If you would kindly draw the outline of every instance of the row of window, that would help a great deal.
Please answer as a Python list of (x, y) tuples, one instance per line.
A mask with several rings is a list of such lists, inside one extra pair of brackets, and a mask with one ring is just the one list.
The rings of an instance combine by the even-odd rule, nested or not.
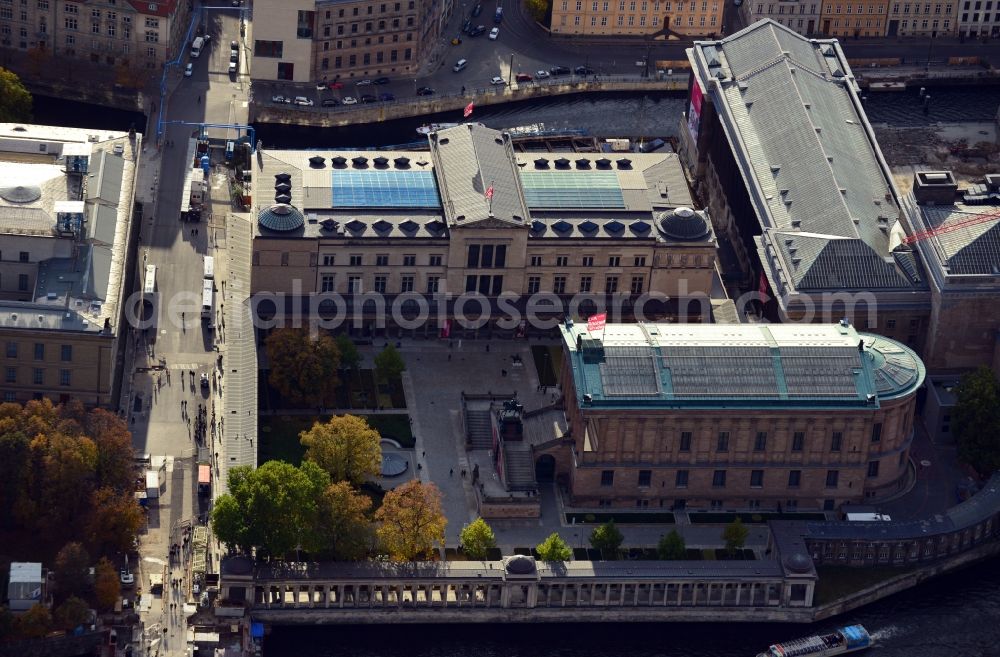
[[(388, 53), (388, 63), (393, 64), (399, 61), (400, 50), (394, 49), (387, 51), (364, 52), (360, 56), (360, 66), (380, 65), (386, 63), (386, 58)], [(346, 57), (346, 68), (353, 68), (359, 66), (359, 58), (357, 54), (353, 54)], [(333, 64), (334, 70), (345, 68), (345, 58), (341, 56), (335, 56)], [(330, 70), (330, 57), (323, 57), (320, 61), (320, 70)], [(411, 61), (413, 53), (411, 48), (406, 48), (403, 52), (403, 61)], [(398, 35), (394, 35), (393, 41), (398, 40)], [(408, 34), (408, 42), (413, 36)], [(324, 49), (330, 44), (324, 43)], [(341, 43), (338, 40), (338, 50)]]
[[(730, 445), (730, 431), (721, 431), (717, 433), (716, 452), (728, 452)], [(753, 451), (758, 452), (767, 451), (768, 433), (759, 430), (754, 437)], [(806, 433), (802, 431), (794, 431), (792, 437), (791, 452), (802, 452), (804, 448)], [(832, 431), (829, 449), (830, 452), (841, 452), (843, 445), (843, 431)], [(691, 451), (693, 432), (683, 430), (680, 434), (679, 452), (687, 452)], [(881, 442), (882, 423), (873, 423), (870, 439), (873, 444)]]
[(481, 245), (473, 244), (468, 246), (467, 261), (467, 268), (501, 268), (505, 267), (506, 261), (506, 245), (501, 244), (497, 245), (487, 244)]
[[(778, 5), (777, 14), (781, 15), (786, 14), (795, 14), (795, 5), (787, 6), (784, 2)], [(810, 4), (808, 13), (813, 15), (817, 14), (817, 4)], [(798, 13), (803, 15), (806, 14), (806, 6), (803, 4), (798, 6)], [(764, 6), (762, 3), (757, 5), (757, 15), (763, 14)], [(775, 5), (773, 4), (767, 4), (767, 10), (768, 14), (773, 14)]]
[[(567, 284), (568, 280), (567, 276), (557, 275), (552, 277), (552, 285), (547, 291), (557, 294), (568, 294)], [(615, 275), (604, 276), (604, 294), (618, 294), (620, 277)], [(637, 295), (643, 294), (644, 290), (645, 277), (641, 275), (631, 276), (630, 294)], [(594, 275), (580, 275), (578, 291), (582, 293), (589, 293), (594, 292), (593, 285)], [(542, 276), (529, 276), (527, 280), (527, 294), (538, 294), (542, 289)]]
[[(922, 4), (917, 3), (912, 6), (912, 13), (917, 14), (931, 14), (932, 5), (930, 3)], [(944, 7), (944, 14), (951, 14), (952, 10), (952, 5), (935, 4), (933, 7), (933, 12), (936, 16), (942, 14), (942, 7)], [(902, 6), (902, 14), (906, 15), (911, 13), (911, 4), (906, 4)], [(900, 14), (900, 4), (897, 3), (893, 5), (892, 14), (896, 15)], [(921, 6), (923, 6), (923, 10), (921, 13)]]
[[(379, 13), (386, 14), (388, 6), (386, 2), (379, 5)], [(366, 15), (372, 15), (374, 11), (374, 4), (368, 4), (366, 7)], [(415, 0), (409, 0), (407, 4), (407, 9), (412, 11), (415, 7)], [(397, 12), (401, 11), (401, 2), (395, 2), (393, 6), (393, 11)], [(359, 16), (360, 8), (353, 6), (351, 16)], [(345, 18), (345, 9), (339, 9), (337, 18)], [(329, 21), (332, 17), (332, 11), (328, 10), (325, 13), (325, 19)]]
[[(97, 39), (92, 39), (90, 46), (92, 51), (103, 51), (112, 52), (116, 50), (116, 44), (109, 42), (105, 43)], [(76, 37), (70, 33), (64, 36), (64, 42), (67, 47), (64, 52), (68, 55), (73, 55), (74, 51), (72, 47), (76, 44)], [(155, 59), (157, 55), (157, 49), (149, 46), (146, 50), (146, 56)], [(121, 52), (126, 55), (130, 53), (130, 43), (121, 43)], [(107, 57), (107, 63), (114, 65), (114, 57)], [(92, 61), (98, 61), (96, 53), (92, 53), (91, 56)], [(124, 38), (128, 38), (128, 34), (124, 34)], [(151, 63), (147, 63), (148, 69)], [(126, 65), (128, 60), (125, 60)]]
[[(335, 31), (337, 36), (341, 36), (347, 33), (353, 34), (357, 34), (362, 31), (368, 33), (385, 31), (390, 25), (392, 29), (399, 29), (402, 25), (400, 18), (393, 18), (390, 23), (385, 20), (380, 20), (376, 22), (370, 21), (363, 23), (352, 23), (348, 25), (342, 24), (338, 24)], [(415, 27), (415, 16), (407, 16), (405, 19), (406, 27)], [(323, 29), (323, 37), (328, 37), (332, 36), (332, 26), (326, 25)]]
[[(360, 294), (364, 292), (362, 275), (350, 275), (348, 279), (348, 293), (355, 294)], [(388, 275), (382, 274), (373, 276), (373, 291), (382, 294), (388, 293)], [(326, 274), (321, 276), (321, 292), (336, 292), (336, 279), (334, 274)], [(400, 293), (410, 293), (415, 291), (414, 285), (415, 281), (415, 275), (403, 275), (400, 279)], [(426, 294), (433, 294), (439, 292), (441, 276), (426, 276)]]
[[(7, 367), (5, 373), (5, 383), (10, 384), (18, 384), (18, 367)], [(45, 368), (33, 368), (32, 384), (37, 385), (43, 385), (45, 382)], [(59, 369), (59, 386), (71, 386), (71, 370), (67, 369)]]
[[(364, 256), (361, 254), (349, 254), (349, 266), (355, 267), (364, 265)], [(375, 266), (390, 266), (390, 254), (376, 254), (375, 259)], [(402, 266), (417, 266), (417, 254), (403, 254), (402, 259)], [(322, 254), (321, 259), (322, 266), (327, 267), (336, 265), (336, 254)], [(443, 260), (443, 256), (435, 254), (428, 256), (427, 265), (433, 267), (442, 265)], [(287, 266), (287, 254), (283, 254), (282, 264)]]
[[(636, 26), (635, 16), (631, 15), (627, 16), (617, 15), (615, 23), (616, 27)], [(698, 15), (698, 26), (703, 27), (717, 25), (718, 13), (710, 15), (710, 20), (706, 23), (706, 15)], [(683, 15), (677, 15), (672, 22), (675, 27), (681, 27), (685, 24)], [(687, 27), (694, 27), (695, 16), (690, 14), (687, 18)], [(654, 27), (659, 27), (660, 16), (653, 16), (650, 25)], [(598, 24), (598, 16), (590, 16), (590, 26), (595, 28)], [(600, 16), (600, 26), (605, 28), (608, 24), (608, 16)], [(573, 16), (573, 26), (581, 26), (581, 15)], [(647, 25), (646, 16), (639, 16), (638, 26), (643, 27)], [(560, 26), (567, 26), (567, 16), (563, 14), (560, 18)], [(670, 16), (664, 16), (662, 25), (667, 26), (671, 25)]]
[[(682, 498), (677, 498), (672, 501), (667, 498), (659, 498), (659, 508), (669, 507), (675, 509), (682, 509), (687, 508), (687, 500)], [(748, 499), (746, 502), (746, 508), (753, 510), (762, 508), (761, 500), (757, 499)], [(789, 499), (784, 502), (784, 508), (789, 511), (795, 511), (798, 507), (798, 499)], [(718, 511), (724, 509), (724, 504), (722, 500), (709, 500), (711, 510)], [(636, 500), (636, 507), (641, 509), (650, 507), (650, 498), (640, 498)], [(597, 501), (600, 508), (611, 508), (613, 505), (613, 499), (602, 498)], [(835, 505), (835, 500), (824, 500), (824, 509), (832, 511)]]
[[(660, 13), (662, 5), (659, 1), (648, 2), (644, 0), (637, 5), (636, 0), (628, 0), (628, 11), (634, 13), (638, 10), (642, 13), (647, 13), (651, 8), (653, 13)], [(605, 0), (601, 2), (595, 1), (590, 2), (590, 11), (595, 12), (601, 11), (606, 13), (610, 11), (611, 5), (609, 1)], [(694, 1), (689, 2), (677, 1), (676, 6), (676, 11), (683, 12), (688, 4), (690, 12), (697, 11), (698, 2)], [(575, 12), (583, 11), (584, 4), (583, 0), (575, 0)], [(671, 2), (667, 1), (663, 3), (662, 11), (667, 12), (673, 11)], [(618, 0), (618, 12), (626, 11), (626, 0)], [(560, 9), (564, 12), (569, 11), (569, 0), (562, 0)], [(703, 13), (708, 10), (708, 0), (700, 0), (700, 9)], [(713, 1), (712, 6), (712, 11), (717, 12), (719, 7), (717, 2)]]
[[(675, 471), (674, 482), (674, 488), (688, 488), (691, 471), (685, 469)], [(727, 470), (722, 469), (712, 471), (712, 488), (725, 488), (727, 484)], [(762, 488), (764, 484), (765, 471), (761, 469), (750, 470), (750, 488)], [(800, 487), (802, 482), (802, 470), (788, 470), (787, 487), (791, 489), (796, 489)], [(642, 488), (648, 488), (652, 486), (652, 470), (639, 470), (637, 476), (637, 487)], [(825, 481), (825, 488), (837, 488), (839, 484), (839, 470), (826, 470)], [(614, 487), (615, 477), (615, 470), (601, 470), (601, 487)], [(879, 473), (879, 461), (875, 460), (868, 463), (867, 474), (868, 478), (877, 478)]]
[[(73, 358), (73, 345), (60, 345), (60, 360), (64, 362), (72, 362)], [(19, 342), (9, 341), (6, 344), (6, 358), (18, 358), (19, 348)], [(33, 353), (34, 355), (34, 360), (45, 360), (45, 343), (34, 343)]]

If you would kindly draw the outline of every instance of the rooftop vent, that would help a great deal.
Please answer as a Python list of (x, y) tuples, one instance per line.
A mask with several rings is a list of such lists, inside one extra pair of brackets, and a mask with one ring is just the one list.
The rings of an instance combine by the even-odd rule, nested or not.
[(329, 231), (333, 231), (338, 227), (339, 223), (333, 219), (328, 218), (323, 220), (320, 224), (323, 230)]
[(384, 156), (380, 156), (373, 159), (373, 162), (376, 168), (383, 168), (387, 167), (389, 162), (388, 158), (382, 157)]
[(399, 228), (405, 233), (412, 234), (418, 231), (421, 226), (412, 220), (408, 219), (400, 224)]
[(366, 167), (368, 162), (368, 158), (362, 156), (358, 156), (351, 159), (352, 164), (356, 167), (361, 168)]
[(619, 169), (630, 169), (632, 163), (630, 159), (626, 158), (621, 158), (616, 161)]
[(326, 158), (321, 156), (313, 156), (309, 158), (309, 163), (310, 167), (315, 168), (321, 168), (325, 167)]
[(601, 158), (595, 161), (596, 168), (601, 169), (610, 169), (612, 163), (610, 159), (605, 158)]
[(576, 160), (576, 167), (579, 169), (590, 169), (590, 159), (581, 158)]
[(359, 233), (365, 230), (366, 224), (359, 220), (355, 219), (346, 224), (345, 227), (347, 230), (353, 233)]
[(534, 164), (535, 168), (540, 169), (547, 169), (549, 166), (548, 162), (550, 162), (545, 158), (538, 158), (534, 160)]
[(555, 167), (559, 169), (566, 169), (570, 168), (570, 160), (566, 158), (560, 158), (555, 160)]
[(379, 220), (373, 224), (373, 229), (377, 232), (381, 234), (388, 234), (392, 229), (394, 225), (389, 222), (384, 220)]
[(569, 223), (565, 221), (561, 220), (552, 225), (554, 231), (559, 234), (564, 236), (572, 232), (573, 226)]
[(592, 221), (588, 220), (580, 224), (579, 228), (582, 233), (586, 235), (591, 235), (596, 234), (599, 228), (597, 224)]
[(346, 158), (342, 156), (334, 156), (331, 161), (334, 167), (341, 168), (345, 167), (347, 162)]
[(406, 157), (402, 156), (400, 157), (396, 157), (393, 161), (396, 167), (405, 169), (409, 167), (410, 159)]

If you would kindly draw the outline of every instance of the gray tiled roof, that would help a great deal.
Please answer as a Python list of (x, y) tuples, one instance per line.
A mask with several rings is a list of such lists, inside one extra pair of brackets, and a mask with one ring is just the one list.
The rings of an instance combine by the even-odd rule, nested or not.
[[(529, 214), (514, 160), (512, 146), (508, 135), (478, 124), (465, 124), (434, 133), (430, 136), (431, 156), (438, 175), (438, 182), (446, 219), (449, 224), (468, 223), (485, 219), (490, 215), (503, 221), (521, 225), (528, 220)], [(486, 197), (486, 190), (492, 186), (495, 191), (491, 203)]]
[[(951, 274), (972, 274), (987, 275), (1000, 273), (1000, 217), (995, 206), (969, 206), (958, 204), (949, 206), (919, 206), (928, 227), (940, 231), (929, 239), (934, 241), (939, 256)], [(972, 222), (978, 214), (991, 215), (991, 219), (979, 222)], [(961, 228), (948, 229), (956, 224), (964, 224)]]
[[(855, 83), (842, 52), (833, 41), (808, 40), (772, 20), (763, 20), (719, 42), (699, 42), (689, 53), (708, 94), (713, 98), (737, 162), (743, 171), (762, 229), (761, 246), (771, 244), (789, 281), (798, 289), (855, 288), (876, 289), (913, 287), (914, 283), (889, 255), (889, 227), (899, 219), (895, 192), (857, 96)], [(792, 239), (797, 253), (791, 253), (786, 241)]]

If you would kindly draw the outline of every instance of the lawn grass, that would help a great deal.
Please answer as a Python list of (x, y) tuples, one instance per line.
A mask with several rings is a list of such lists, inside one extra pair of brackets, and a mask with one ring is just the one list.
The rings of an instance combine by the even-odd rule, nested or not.
[[(313, 426), (314, 422), (327, 420), (331, 416), (285, 415), (260, 416), (258, 431), (259, 440), (258, 457), (259, 463), (274, 460), (286, 461), (296, 466), (300, 464), (305, 450), (299, 442), (299, 434)], [(407, 414), (389, 414), (367, 415), (357, 414), (365, 418), (370, 426), (386, 438), (390, 438), (398, 442), (405, 448), (411, 448), (415, 445)]]
[(884, 581), (910, 572), (914, 568), (900, 567), (857, 567), (823, 565), (816, 568), (819, 578), (815, 587), (814, 605), (821, 605), (833, 602), (839, 599)]
[(630, 512), (584, 513), (566, 513), (566, 521), (570, 524), (603, 524), (612, 520), (617, 524), (673, 524), (675, 521), (673, 513), (665, 512), (648, 512), (644, 513)]

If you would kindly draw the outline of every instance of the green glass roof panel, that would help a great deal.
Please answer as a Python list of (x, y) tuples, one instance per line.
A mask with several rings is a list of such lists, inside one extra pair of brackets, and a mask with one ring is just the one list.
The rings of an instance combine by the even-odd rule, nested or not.
[(339, 208), (440, 208), (441, 204), (433, 171), (422, 171), (368, 170), (332, 170), (332, 207)]
[(521, 173), (522, 184), (529, 209), (567, 209), (572, 208), (627, 209), (617, 174), (613, 171), (526, 171)]

